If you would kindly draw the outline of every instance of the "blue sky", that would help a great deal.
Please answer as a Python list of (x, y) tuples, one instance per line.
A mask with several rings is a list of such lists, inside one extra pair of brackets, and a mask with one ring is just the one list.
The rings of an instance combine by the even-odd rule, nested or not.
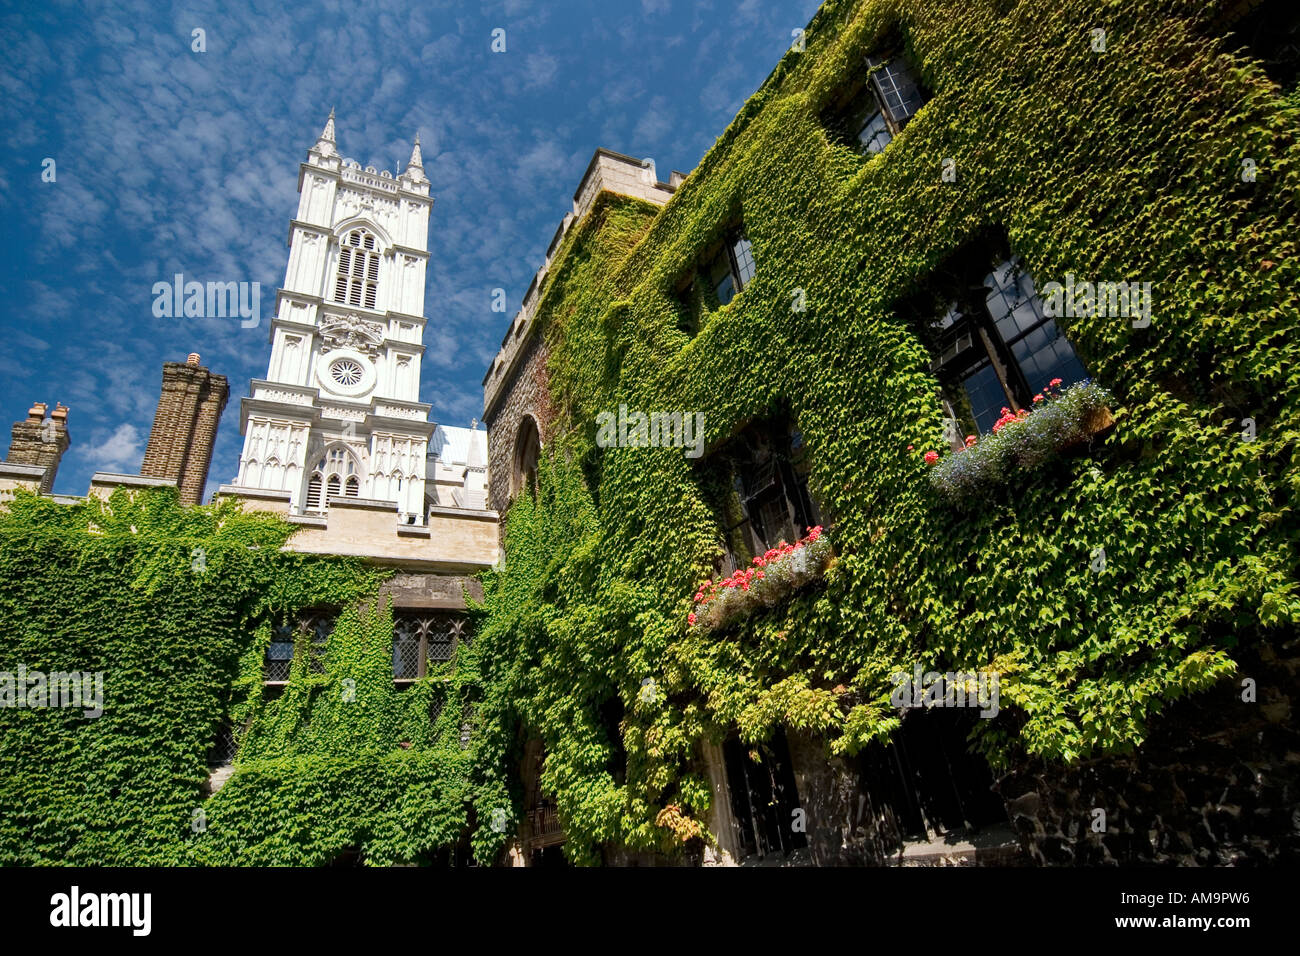
[[(433, 196), (422, 391), (437, 423), (466, 426), (482, 409), (481, 379), (596, 147), (652, 158), (662, 179), (674, 168), (690, 172), (816, 10), (818, 0), (615, 0), (611, 2), (396, 3), (349, 0), (285, 6), (278, 2), (192, 4), (6, 2), (0, 8), (0, 110), (6, 142), (0, 169), (4, 253), (0, 276), (4, 346), (0, 348), (0, 425), (22, 419), (32, 401), (67, 404), (72, 444), (59, 470), (56, 493), (84, 494), (94, 471), (138, 472), (159, 392), (161, 364), (199, 351), (204, 365), (230, 378), (231, 392), (210, 472), (209, 491), (234, 476), (241, 447), (237, 413), (250, 379), (266, 374), (269, 313), (284, 275), (288, 222), (296, 210), (297, 169), (335, 106), (338, 146), (343, 156), (400, 174), (418, 129)], [(256, 281), (262, 285), (263, 323), (245, 330), (235, 318), (154, 318), (152, 286), (178, 272), (201, 281)], [(508, 313), (491, 312), (491, 289), (507, 289)], [(494, 28), (506, 30), (506, 53), (490, 51)], [(194, 28), (206, 33), (206, 53), (191, 51)], [(44, 159), (55, 159), (56, 182), (41, 181)]]

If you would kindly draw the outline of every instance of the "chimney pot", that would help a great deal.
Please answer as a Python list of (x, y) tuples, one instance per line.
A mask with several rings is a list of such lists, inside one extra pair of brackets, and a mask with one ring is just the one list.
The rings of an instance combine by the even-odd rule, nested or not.
[(30, 408), (28, 414), (29, 420), (39, 422), (44, 420), (47, 407), (46, 403), (40, 402), (35, 402)]
[(69, 408), (61, 403), (57, 403), (55, 409), (50, 413), (50, 417), (56, 421), (65, 422), (69, 412)]
[(187, 358), (186, 364), (192, 366), (198, 366), (200, 363), (200, 357), (199, 353), (190, 353)]

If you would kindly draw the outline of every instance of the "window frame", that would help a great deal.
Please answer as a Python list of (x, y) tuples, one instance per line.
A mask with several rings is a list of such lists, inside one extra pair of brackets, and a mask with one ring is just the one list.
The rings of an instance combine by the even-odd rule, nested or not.
[[(683, 333), (693, 337), (703, 328), (705, 316), (729, 306), (751, 285), (757, 275), (757, 261), (743, 220), (735, 219), (732, 223), (723, 227), (717, 240), (709, 245), (674, 289), (680, 318), (677, 327)], [(728, 282), (732, 291), (724, 302), (718, 290), (724, 282)], [(744, 249), (738, 254), (737, 247), (743, 245)]]
[(340, 238), (336, 264), (332, 301), (337, 304), (377, 311), (377, 297), (382, 249), (378, 237), (365, 227), (355, 227)]
[[(711, 459), (722, 471), (724, 501), (721, 510), (724, 517), (721, 525), (724, 553), (719, 559), (718, 574), (725, 575), (748, 566), (753, 558), (775, 548), (783, 539), (790, 543), (806, 535), (809, 529), (822, 523), (822, 508), (809, 486), (811, 454), (796, 423), (789, 416), (778, 415), (748, 425)], [(773, 525), (771, 507), (784, 513)]]
[[(337, 624), (339, 610), (329, 607), (304, 608), (282, 623), (272, 625), (271, 639), (263, 656), (263, 685), (269, 687), (282, 687), (291, 680), (293, 664), (298, 658), (299, 640), (303, 641), (308, 661), (308, 673), (313, 674), (324, 674), (328, 642)], [(272, 648), (289, 648), (289, 657), (272, 657)], [(268, 675), (283, 671), (283, 677), (272, 677)], [(280, 668), (271, 669), (273, 664), (284, 665)]]
[[(979, 240), (958, 254), (958, 267), (947, 275), (950, 287), (938, 299), (949, 303), (945, 312), (937, 318), (923, 318), (930, 357), (929, 370), (940, 383), (945, 416), (959, 425), (947, 435), (954, 451), (964, 448), (964, 434), (988, 434), (999, 416), (997, 409), (1006, 407), (1013, 413), (1032, 408), (1034, 392), (1030, 371), (1023, 365), (1017, 347), (1036, 334), (1052, 328), (1056, 334), (1044, 345), (1063, 340), (1069, 352), (1062, 377), (1067, 385), (1088, 378), (1087, 370), (1065, 331), (1047, 310), (1031, 274), (1003, 242)], [(991, 405), (975, 409), (968, 384), (976, 375), (991, 369), (1002, 395)], [(1035, 320), (1023, 327), (1015, 314), (1028, 305), (1036, 314)], [(996, 298), (1007, 300), (1015, 293), (1006, 312), (996, 315), (990, 303)], [(1015, 330), (1009, 336), (1001, 324), (1010, 318)], [(1077, 370), (1068, 367), (1070, 362), (1077, 364)]]
[[(396, 608), (394, 614), (393, 651), (393, 679), (395, 684), (402, 688), (428, 676), (431, 664), (441, 664), (452, 661), (459, 646), (470, 643), (468, 618), (454, 612), (414, 608)], [(415, 676), (406, 676), (407, 670), (404, 666), (399, 669), (399, 656), (398, 643), (402, 624), (412, 625), (415, 642)], [(446, 645), (446, 656), (436, 658), (429, 656), (435, 644), (430, 638), (435, 635), (446, 635), (446, 640), (435, 642)]]
[[(864, 71), (861, 75), (855, 74), (853, 83), (822, 116), (822, 124), (836, 141), (867, 159), (883, 153), (927, 103), (930, 97), (911, 59), (899, 45), (884, 47), (886, 52), (865, 55), (861, 61)], [(863, 139), (863, 134), (879, 121), (882, 126), (868, 139)], [(891, 106), (891, 97), (898, 102)], [(883, 135), (884, 141), (876, 145)]]

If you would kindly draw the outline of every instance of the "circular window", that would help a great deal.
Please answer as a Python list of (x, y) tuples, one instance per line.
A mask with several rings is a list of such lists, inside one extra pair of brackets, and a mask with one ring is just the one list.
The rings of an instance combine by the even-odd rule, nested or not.
[(334, 381), (340, 385), (347, 387), (354, 387), (360, 383), (364, 375), (364, 370), (360, 364), (354, 360), (345, 358), (335, 361), (330, 368), (330, 374)]

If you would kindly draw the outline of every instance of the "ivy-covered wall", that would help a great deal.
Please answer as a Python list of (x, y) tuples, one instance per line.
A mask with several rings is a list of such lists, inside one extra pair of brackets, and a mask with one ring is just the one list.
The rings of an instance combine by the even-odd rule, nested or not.
[[(392, 611), (373, 597), (384, 574), (351, 559), (310, 557), (279, 550), (294, 528), (271, 514), (244, 514), (233, 500), (197, 508), (179, 506), (175, 490), (163, 489), (70, 506), (22, 492), (0, 515), (0, 672), (25, 672), (23, 705), (0, 706), (0, 864), (159, 865), (174, 864), (313, 865), (354, 858), (373, 864), (450, 862), (470, 857), (475, 798), (490, 808), (510, 806), (502, 783), (474, 786), (480, 673), (474, 646), (468, 642), (402, 693), (394, 689)], [(342, 608), (317, 669), (306, 636), (300, 638), (287, 686), (277, 699), (264, 693), (263, 660), (273, 627), (310, 607)], [(102, 673), (101, 715), (88, 717), (84, 707), (24, 706), (46, 702), (31, 677), (35, 673)], [(223, 719), (238, 729), (240, 746), (234, 775), (210, 796), (208, 754)], [(493, 859), (501, 839), (497, 839), (485, 852)]]
[[(1000, 715), (979, 723), (972, 745), (999, 766), (1057, 772), (1139, 754), (1175, 700), (1274, 708), (1291, 670), (1238, 664), (1295, 658), (1298, 397), (1296, 99), (1212, 35), (1209, 4), (1185, 0), (968, 0), (830, 1), (665, 208), (605, 195), (568, 235), (549, 272), (536, 319), (547, 348), (551, 411), (536, 495), (518, 495), (506, 518), (504, 568), (487, 576), (477, 639), (405, 692), (393, 689), (391, 610), (375, 601), (380, 575), (351, 561), (282, 553), (290, 525), (225, 504), (182, 509), (166, 490), (71, 506), (20, 494), (0, 517), (0, 668), (104, 672), (103, 716), (56, 708), (0, 707), (0, 863), (324, 864), (356, 852), (368, 863), (499, 862), (525, 807), (518, 763), (530, 738), (546, 748), (542, 787), (557, 800), (570, 860), (589, 864), (644, 851), (686, 860), (707, 838), (711, 793), (699, 743), (733, 734), (753, 746), (784, 728), (840, 759), (898, 730), (890, 673), (996, 668), (1002, 675)], [(1059, 320), (1089, 370), (1114, 396), (1115, 430), (1085, 457), (1059, 458), (1031, 475), (1012, 472), (979, 509), (956, 510), (933, 490), (918, 450), (941, 447), (941, 410), (928, 354), (900, 307), (958, 247), (997, 226), (1039, 283), (1077, 277), (1154, 283), (1150, 326), (1095, 316)], [(721, 633), (687, 627), (692, 595), (720, 555), (722, 521), (708, 457), (745, 426), (780, 409), (797, 419), (837, 556), (820, 584)], [(898, 37), (933, 97), (882, 155), (865, 159), (830, 141), (819, 116), (866, 56)], [(727, 225), (743, 219), (758, 272), (732, 303), (683, 324), (678, 285)], [(619, 407), (704, 414), (707, 454), (697, 462), (674, 448), (597, 448), (596, 416)], [(295, 610), (325, 605), (344, 609), (317, 674), (303, 646), (284, 694), (268, 700), (260, 673), (271, 628)], [(224, 717), (245, 729), (234, 776), (207, 797), (206, 751)], [(1258, 705), (1239, 702), (1244, 675), (1258, 682)], [(1117, 770), (1103, 790), (1124, 794)]]
[[(505, 573), (489, 583), (484, 631), (508, 705), (496, 714), (504, 737), (539, 736), (548, 754), (542, 783), (557, 799), (573, 861), (596, 862), (608, 846), (670, 853), (698, 837), (711, 801), (696, 745), (734, 732), (756, 744), (783, 727), (822, 738), (830, 755), (849, 755), (899, 728), (889, 674), (993, 668), (1001, 673), (1001, 714), (979, 723), (971, 745), (1001, 768), (1036, 759), (1051, 768), (1133, 752), (1173, 701), (1196, 694), (1239, 700), (1245, 675), (1257, 680), (1260, 701), (1275, 699), (1289, 671), (1238, 673), (1240, 651), (1293, 642), (1300, 606), (1296, 589), (1298, 386), (1296, 93), (1280, 90), (1248, 56), (1231, 54), (1211, 25), (1215, 5), (1184, 0), (971, 0), (831, 0), (810, 24), (804, 51), (790, 51), (663, 210), (608, 195), (564, 241), (535, 318), (545, 332), (555, 418), (536, 497), (518, 496), (507, 517)], [(999, 228), (1037, 284), (1078, 279), (1153, 283), (1151, 324), (1095, 315), (1057, 319), (1089, 371), (1114, 397), (1115, 429), (1085, 457), (1062, 457), (1031, 473), (1008, 472), (981, 507), (957, 510), (932, 489), (920, 450), (943, 447), (939, 393), (927, 353), (902, 306), (970, 237)], [(838, 556), (823, 584), (722, 634), (686, 626), (692, 595), (720, 555), (722, 518), (702, 466), (674, 448), (598, 448), (596, 415), (627, 408), (704, 413), (709, 454), (749, 423), (781, 410), (795, 418), (812, 458), (811, 486), (832, 528)], [(884, 153), (866, 159), (830, 139), (819, 116), (869, 55), (900, 41), (932, 97)], [(742, 219), (758, 271), (743, 293), (684, 332), (678, 289), (702, 253)], [(615, 256), (609, 257), (609, 223), (637, 223)]]

